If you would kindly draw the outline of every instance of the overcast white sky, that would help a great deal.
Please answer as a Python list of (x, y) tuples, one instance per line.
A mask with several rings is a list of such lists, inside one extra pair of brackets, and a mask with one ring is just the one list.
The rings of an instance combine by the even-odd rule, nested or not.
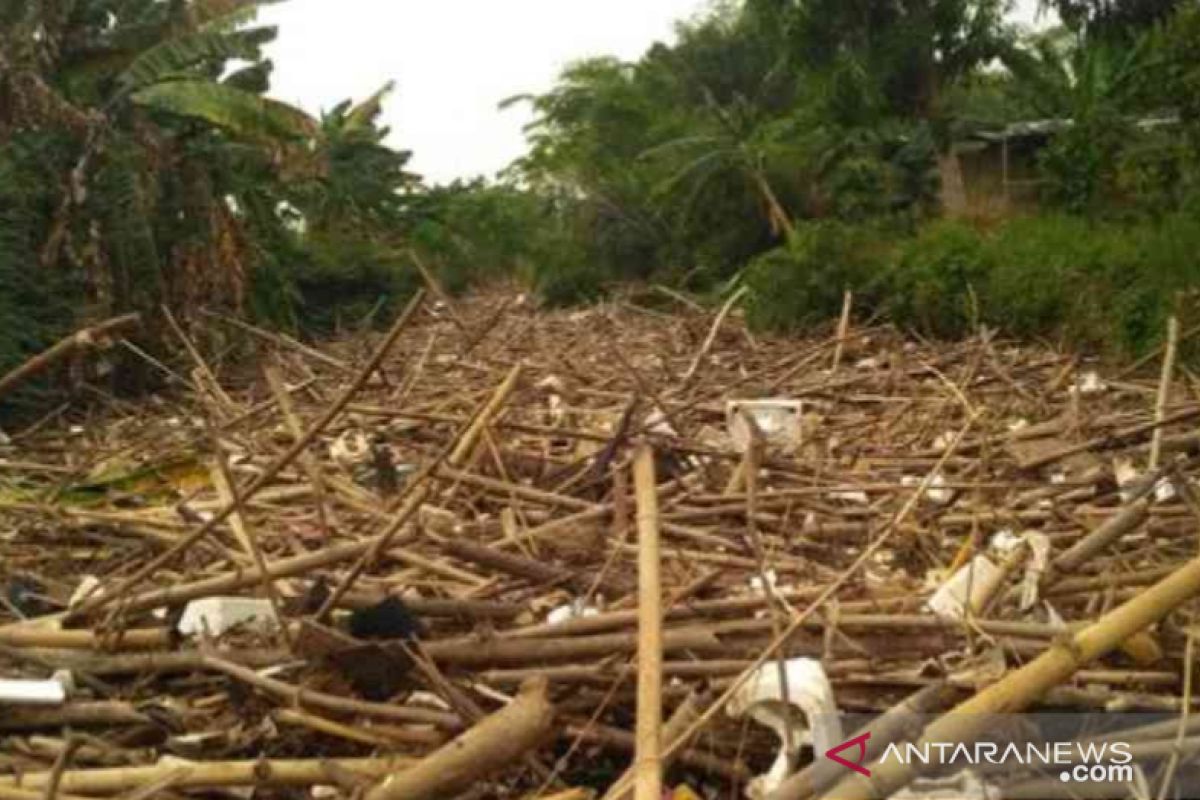
[[(280, 37), (269, 53), (276, 63), (273, 95), (316, 113), (350, 96), (360, 100), (391, 79), (398, 87), (387, 106), (387, 120), (393, 131), (391, 144), (414, 151), (413, 169), (435, 182), (496, 173), (524, 151), (522, 128), (529, 118), (525, 105), (500, 112), (496, 104), (514, 94), (547, 90), (567, 62), (603, 53), (633, 60), (656, 40), (671, 38), (674, 22), (704, 10), (708, 0), (292, 0), (266, 9), (263, 20), (280, 26)], [(1019, 0), (1022, 18), (1032, 19), (1037, 0)]]

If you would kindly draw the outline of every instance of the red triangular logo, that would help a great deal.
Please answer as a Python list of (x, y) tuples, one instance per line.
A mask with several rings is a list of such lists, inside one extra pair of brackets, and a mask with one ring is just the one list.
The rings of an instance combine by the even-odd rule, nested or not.
[[(872, 772), (861, 764), (866, 757), (867, 743), (871, 736), (871, 732), (867, 732), (826, 751), (825, 756), (839, 764), (855, 771), (870, 778)], [(838, 755), (845, 750), (857, 746), (859, 751), (855, 761), (849, 761)]]

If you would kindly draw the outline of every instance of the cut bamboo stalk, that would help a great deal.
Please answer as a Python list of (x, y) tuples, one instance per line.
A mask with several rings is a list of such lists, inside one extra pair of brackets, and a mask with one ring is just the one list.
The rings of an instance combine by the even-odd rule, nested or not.
[(97, 346), (112, 337), (120, 335), (138, 326), (141, 320), (140, 315), (135, 313), (114, 318), (81, 330), (61, 340), (45, 351), (33, 357), (0, 378), (0, 398), (4, 397), (23, 382), (43, 372), (60, 361), (81, 350)]
[[(175, 788), (188, 789), (265, 785), (301, 787), (330, 782), (329, 766), (375, 781), (399, 769), (403, 769), (413, 764), (413, 759), (401, 757), (388, 758), (285, 760), (263, 760), (208, 762), (168, 762), (152, 766), (68, 770), (63, 773), (60, 788), (64, 791), (92, 795), (111, 795), (133, 790), (143, 785), (157, 781), (183, 767), (188, 769), (187, 774), (174, 784)], [(19, 787), (23, 789), (44, 789), (50, 778), (50, 772), (28, 772), (18, 777), (0, 775), (0, 788)]]
[[(1013, 672), (936, 720), (927, 728), (917, 746), (974, 741), (988, 724), (989, 715), (1019, 712), (1068, 679), (1083, 666), (1120, 646), (1125, 640), (1165, 617), (1184, 602), (1200, 594), (1200, 557), (1189, 562), (1161, 581), (1107, 614), (1088, 627), (1060, 641), (1027, 665)], [(869, 778), (855, 773), (839, 782), (827, 795), (842, 800), (862, 800), (890, 796), (917, 777), (917, 767), (893, 759), (871, 763)]]
[[(293, 440), (298, 441), (304, 437), (303, 425), (295, 411), (293, 402), (282, 374), (274, 365), (265, 367), (264, 374)], [(312, 486), (317, 506), (318, 519), (327, 536), (331, 532), (329, 511), (324, 477), (319, 463), (313, 454), (306, 450), (299, 455), (298, 459)]]
[(850, 318), (853, 302), (853, 293), (847, 289), (844, 293), (842, 310), (837, 330), (837, 337), (831, 372), (835, 373), (839, 370), (849, 329)]
[(662, 606), (660, 563), (659, 513), (653, 449), (644, 442), (637, 450), (634, 460), (634, 482), (637, 511), (636, 518), (639, 557), (638, 562), (638, 675), (635, 774), (635, 800), (662, 800), (662, 711), (661, 688), (663, 655)]
[(1126, 534), (1139, 528), (1149, 517), (1150, 503), (1143, 497), (1130, 504), (1090, 533), (1053, 561), (1053, 567), (1060, 571), (1072, 571)]
[(1174, 372), (1179, 336), (1179, 327), (1177, 318), (1173, 316), (1168, 319), (1168, 330), (1167, 343), (1158, 390), (1155, 409), (1155, 427), (1152, 439), (1148, 466), (1151, 471), (1158, 469), (1162, 450), (1163, 430), (1162, 422), (1166, 415), (1170, 394), (1171, 384)]
[(499, 711), (485, 718), (463, 734), (409, 768), (387, 778), (366, 793), (365, 800), (433, 800), (452, 796), (473, 786), (497, 771), (509, 767), (542, 743), (551, 731), (555, 710), (548, 698), (545, 680), (533, 680), (524, 685), (516, 699)]

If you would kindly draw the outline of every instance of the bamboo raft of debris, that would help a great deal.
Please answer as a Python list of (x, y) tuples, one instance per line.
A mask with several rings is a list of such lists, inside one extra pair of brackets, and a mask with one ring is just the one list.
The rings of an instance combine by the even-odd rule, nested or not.
[[(585, 310), (542, 311), (513, 291), (451, 301), (433, 287), (414, 299), (387, 334), (358, 335), (320, 349), (222, 317), (202, 317), (203, 328), (256, 342), (253, 367), (206, 358), (185, 326), (174, 325), (186, 362), (156, 363), (176, 388), (134, 406), (117, 398), (57, 412), (3, 439), (0, 458), (0, 798), (586, 798), (891, 796), (919, 777), (901, 768), (829, 773), (812, 757), (852, 732), (821, 730), (820, 713), (877, 715), (868, 759), (877, 757), (897, 708), (932, 715), (924, 735), (971, 742), (979, 727), (961, 714), (1044, 709), (1166, 713), (1171, 721), (1134, 732), (1161, 768), (1150, 784), (1194, 775), (1192, 596), (1200, 593), (1197, 384), (1174, 365), (1177, 338), (1124, 374), (1100, 374), (1084, 360), (1048, 349), (1011, 346), (989, 331), (957, 344), (919, 342), (885, 326), (853, 326), (849, 310), (829, 335), (778, 339), (751, 334), (730, 302), (716, 314), (664, 289), (643, 292)], [(1066, 791), (1035, 772), (980, 775), (994, 797), (1052, 797)]]

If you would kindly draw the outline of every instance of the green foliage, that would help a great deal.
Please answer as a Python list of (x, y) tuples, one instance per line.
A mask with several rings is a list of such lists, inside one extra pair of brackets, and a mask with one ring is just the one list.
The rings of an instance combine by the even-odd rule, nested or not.
[(1176, 298), (1182, 298), (1184, 313), (1194, 315), (1194, 288), (1200, 280), (1200, 266), (1194, 256), (1200, 246), (1200, 218), (1180, 212), (1158, 220), (1132, 223), (1096, 222), (1064, 214), (1016, 219), (992, 231), (981, 231), (963, 223), (941, 222), (910, 236), (836, 223), (806, 225), (790, 245), (758, 258), (747, 271), (746, 282), (752, 289), (749, 320), (764, 328), (794, 330), (837, 315), (843, 289), (853, 290), (858, 313), (885, 313), (892, 321), (928, 336), (952, 338), (971, 334), (981, 323), (1022, 338), (1044, 337), (1118, 357), (1138, 356), (1160, 343), (1168, 317), (1176, 308)]
[(353, 237), (331, 236), (308, 242), (303, 255), (305, 259), (283, 269), (294, 295), (294, 316), (300, 322), (299, 331), (312, 336), (323, 336), (367, 326), (387, 325), (420, 284), (420, 278), (402, 253), (394, 252)]
[(980, 317), (979, 294), (985, 290), (992, 270), (991, 255), (984, 241), (972, 227), (957, 222), (941, 222), (928, 227), (898, 248), (886, 306), (892, 317), (932, 336), (949, 337), (967, 335), (976, 328)]
[(179, 80), (156, 84), (133, 94), (133, 101), (139, 105), (182, 116), (195, 118), (225, 129), (239, 136), (260, 140), (285, 139), (303, 139), (313, 136), (316, 131), (315, 123), (305, 114), (287, 105), (228, 85), (192, 80)]
[(881, 233), (866, 226), (824, 221), (802, 225), (787, 245), (759, 257), (745, 270), (744, 281), (750, 291), (748, 298), (748, 318), (755, 326), (780, 330), (798, 330), (840, 313), (845, 290), (853, 291), (858, 299), (868, 306), (879, 302), (885, 294), (889, 255), (893, 244)]

